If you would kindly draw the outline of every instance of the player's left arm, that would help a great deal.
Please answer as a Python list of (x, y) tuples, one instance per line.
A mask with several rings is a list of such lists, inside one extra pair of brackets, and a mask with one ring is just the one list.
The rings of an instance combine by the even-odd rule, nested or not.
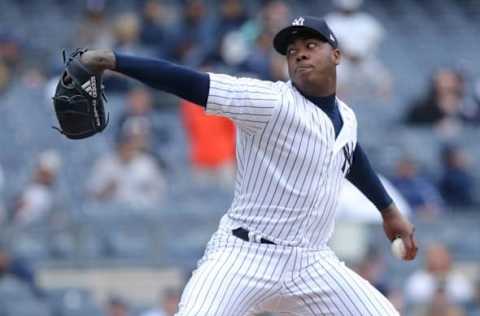
[(122, 54), (109, 50), (86, 51), (82, 56), (81, 62), (93, 72), (100, 72), (106, 69), (115, 71), (137, 80), (153, 88), (173, 94), (205, 108), (206, 112), (210, 114), (226, 116), (233, 120), (238, 126), (250, 132), (255, 132), (265, 127), (281, 103), (281, 94), (279, 90), (279, 85), (269, 81), (265, 81), (249, 78), (239, 78), (222, 74), (207, 73), (161, 59), (141, 57)]
[(401, 213), (387, 192), (370, 163), (365, 153), (359, 144), (357, 144), (353, 155), (352, 164), (346, 178), (353, 184), (375, 205), (382, 215), (384, 231), (391, 242), (397, 237), (401, 237), (406, 247), (406, 260), (413, 260), (417, 252), (417, 244), (414, 235), (414, 227)]

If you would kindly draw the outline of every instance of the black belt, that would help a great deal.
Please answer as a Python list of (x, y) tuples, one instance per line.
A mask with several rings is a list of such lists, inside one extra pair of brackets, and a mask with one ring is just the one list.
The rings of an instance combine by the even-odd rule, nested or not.
[[(249, 235), (249, 231), (243, 228), (238, 228), (233, 230), (232, 229), (232, 234), (237, 237), (245, 241), (250, 241)], [(263, 238), (261, 238), (260, 241), (260, 243), (265, 244), (271, 244), (275, 245), (275, 243), (267, 239)]]

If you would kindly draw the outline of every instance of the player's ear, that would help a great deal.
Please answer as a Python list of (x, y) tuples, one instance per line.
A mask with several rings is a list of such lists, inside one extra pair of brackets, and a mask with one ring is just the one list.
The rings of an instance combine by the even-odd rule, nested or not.
[(332, 61), (333, 61), (335, 65), (339, 65), (342, 57), (341, 51), (337, 48), (334, 48), (332, 52)]

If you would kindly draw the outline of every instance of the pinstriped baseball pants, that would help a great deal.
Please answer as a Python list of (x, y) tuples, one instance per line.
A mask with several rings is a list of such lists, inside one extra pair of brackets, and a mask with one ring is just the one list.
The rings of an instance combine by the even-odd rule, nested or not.
[(213, 236), (208, 245), (204, 256), (200, 261), (185, 289), (176, 316), (243, 316), (252, 315), (262, 312), (275, 312), (281, 315), (316, 316), (326, 315), (357, 316), (388, 316), (399, 315), (389, 301), (369, 283), (343, 264), (330, 249), (312, 251), (299, 248), (265, 244), (244, 241), (226, 232), (220, 230)]

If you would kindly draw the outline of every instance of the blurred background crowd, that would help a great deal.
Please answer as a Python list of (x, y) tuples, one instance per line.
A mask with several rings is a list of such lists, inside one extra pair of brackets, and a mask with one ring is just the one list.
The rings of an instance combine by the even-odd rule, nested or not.
[(272, 37), (295, 15), (324, 16), (339, 39), (343, 60), (338, 69), (338, 95), (355, 109), (359, 122), (359, 140), (396, 201), (415, 224), (421, 253), (413, 263), (402, 263), (392, 257), (377, 214), (370, 203), (348, 184), (342, 195), (336, 234), (331, 242), (340, 257), (385, 294), (405, 316), (480, 316), (480, 148), (478, 141), (480, 126), (480, 2), (476, 0), (284, 0), (141, 0), (43, 0), (0, 0), (0, 145), (5, 148), (0, 151), (0, 316), (48, 315), (173, 316), (181, 291), (217, 222), (231, 202), (235, 170), (235, 128), (229, 119), (207, 116), (193, 104), (110, 73), (104, 78), (111, 124), (104, 133), (82, 141), (69, 141), (49, 127), (57, 124), (50, 100), (62, 68), (61, 48), (113, 48), (119, 52), (166, 59), (206, 71), (254, 77), (267, 80), (288, 80), (284, 58), (272, 51)]

